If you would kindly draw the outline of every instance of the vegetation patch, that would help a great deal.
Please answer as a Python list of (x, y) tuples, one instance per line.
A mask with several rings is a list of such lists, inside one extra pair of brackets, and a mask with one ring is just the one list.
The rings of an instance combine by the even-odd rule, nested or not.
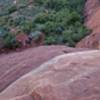
[[(17, 42), (15, 39), (16, 34), (20, 32), (22, 32), (29, 35), (29, 34), (34, 33), (37, 31), (41, 32), (45, 34), (45, 44), (49, 44), (47, 45), (54, 44), (64, 44), (70, 46), (76, 46), (74, 45), (78, 42), (87, 35), (88, 35), (89, 31), (87, 29), (83, 24), (84, 19), (83, 12), (84, 5), (86, 0), (17, 0), (17, 2), (12, 4), (12, 6), (8, 5), (10, 4), (10, 2), (8, 3), (4, 0), (6, 2), (0, 1), (2, 8), (5, 7), (4, 11), (2, 12), (0, 12), (0, 28), (1, 36), (3, 35), (1, 34), (6, 34), (6, 39), (5, 37), (1, 37), (5, 40), (4, 45), (7, 47), (16, 47)], [(13, 29), (17, 29), (16, 30), (15, 32), (10, 31)], [(12, 0), (13, 2), (15, 1), (13, 0)]]

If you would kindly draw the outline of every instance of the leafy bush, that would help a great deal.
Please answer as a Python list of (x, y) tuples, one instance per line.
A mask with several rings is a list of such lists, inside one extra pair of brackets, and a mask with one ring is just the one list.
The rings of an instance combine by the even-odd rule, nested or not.
[(1, 27), (0, 30), (0, 47), (5, 48), (14, 48), (18, 47), (18, 44), (15, 38), (15, 37), (12, 33), (8, 33), (7, 30), (7, 29)]
[(20, 26), (22, 31), (26, 33), (30, 33), (33, 26), (32, 22), (30, 21), (24, 21), (23, 24), (22, 22)]
[(37, 23), (45, 23), (48, 19), (48, 14), (44, 13), (39, 13), (41, 14), (38, 14), (35, 18), (34, 22)]
[(7, 48), (12, 49), (18, 47), (19, 45), (15, 38), (15, 36), (10, 33), (8, 33), (4, 36), (3, 40), (4, 38), (4, 48)]
[(8, 9), (8, 13), (10, 14), (16, 11), (17, 10), (16, 6), (12, 5), (14, 6), (10, 6)]

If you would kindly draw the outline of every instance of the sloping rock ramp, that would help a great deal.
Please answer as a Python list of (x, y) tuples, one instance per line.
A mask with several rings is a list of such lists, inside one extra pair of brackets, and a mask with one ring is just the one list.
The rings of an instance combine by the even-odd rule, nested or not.
[(12, 84), (0, 94), (0, 100), (100, 100), (100, 51), (98, 50), (94, 50), (96, 51), (86, 51), (82, 52), (65, 54), (57, 57), (45, 63), (36, 69), (25, 75), (16, 81)]
[(64, 46), (59, 45), (57, 46), (53, 45), (51, 46), (42, 46), (35, 48), (28, 49), (21, 52), (6, 54), (4, 54), (0, 55), (0, 92), (13, 82), (19, 78), (23, 75), (29, 72), (34, 69), (35, 69), (43, 63), (58, 55), (60, 55), (66, 53), (78, 51), (82, 50), (84, 49), (77, 49), (71, 48)]

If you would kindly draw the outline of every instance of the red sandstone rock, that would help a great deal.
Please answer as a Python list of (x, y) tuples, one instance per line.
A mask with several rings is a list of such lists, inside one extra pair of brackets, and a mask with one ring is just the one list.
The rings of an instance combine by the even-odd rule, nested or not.
[(21, 33), (16, 36), (16, 40), (21, 43), (23, 47), (26, 45), (26, 40), (28, 40), (28, 35), (25, 34), (25, 33)]
[(77, 51), (81, 50), (82, 49), (77, 49), (71, 48), (64, 46), (40, 46), (42, 47), (32, 48), (28, 49), (21, 52), (13, 53), (7, 55), (6, 53), (6, 55), (4, 54), (0, 55), (0, 92), (9, 85), (17, 79), (23, 75), (27, 73), (33, 69), (37, 68), (39, 66), (46, 61), (47, 61), (52, 58), (58, 55), (60, 55), (66, 53)]
[[(20, 33), (16, 35), (16, 39), (18, 43), (19, 41), (20, 45), (20, 48), (24, 48), (33, 47), (39, 46), (44, 44), (44, 37), (45, 37), (44, 33), (40, 33), (37, 39), (35, 41), (35, 37), (30, 36), (24, 33)], [(35, 34), (35, 33), (34, 32), (34, 34)]]
[(87, 2), (85, 8), (85, 14), (86, 18), (85, 21), (85, 25), (91, 30), (92, 30), (91, 34), (82, 40), (77, 44), (77, 47), (81, 47), (94, 48), (100, 48), (100, 0), (87, 0)]
[(100, 51), (98, 50), (94, 50), (96, 51), (88, 51), (75, 53), (71, 53), (59, 56), (46, 63), (42, 65), (36, 69), (25, 75), (15, 82), (2, 92), (0, 94), (0, 100), (100, 100), (100, 58)]

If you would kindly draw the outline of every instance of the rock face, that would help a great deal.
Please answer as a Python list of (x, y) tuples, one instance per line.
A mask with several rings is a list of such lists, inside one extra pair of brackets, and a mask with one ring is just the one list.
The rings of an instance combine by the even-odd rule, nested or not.
[(81, 47), (94, 48), (100, 48), (100, 16), (99, 18), (100, 14), (100, 0), (87, 0), (87, 2), (85, 8), (85, 14), (86, 18), (85, 21), (85, 25), (91, 30), (92, 30), (91, 34), (85, 38), (77, 44), (77, 47)]
[(13, 53), (6, 55), (8, 54), (4, 55), (5, 54), (1, 55), (0, 56), (0, 92), (10, 84), (16, 80), (23, 75), (27, 73), (33, 69), (37, 68), (39, 66), (46, 61), (47, 61), (54, 57), (58, 55), (64, 54), (64, 52), (67, 53), (72, 52), (79, 51), (82, 49), (67, 48), (69, 47), (63, 46), (40, 46), (40, 47), (28, 49), (24, 51), (15, 53)]
[(100, 51), (96, 50), (94, 51), (89, 51), (74, 53), (65, 54), (57, 57), (46, 63), (42, 65), (35, 70), (25, 75), (15, 82), (2, 92), (0, 94), (0, 100), (100, 100), (100, 58)]

